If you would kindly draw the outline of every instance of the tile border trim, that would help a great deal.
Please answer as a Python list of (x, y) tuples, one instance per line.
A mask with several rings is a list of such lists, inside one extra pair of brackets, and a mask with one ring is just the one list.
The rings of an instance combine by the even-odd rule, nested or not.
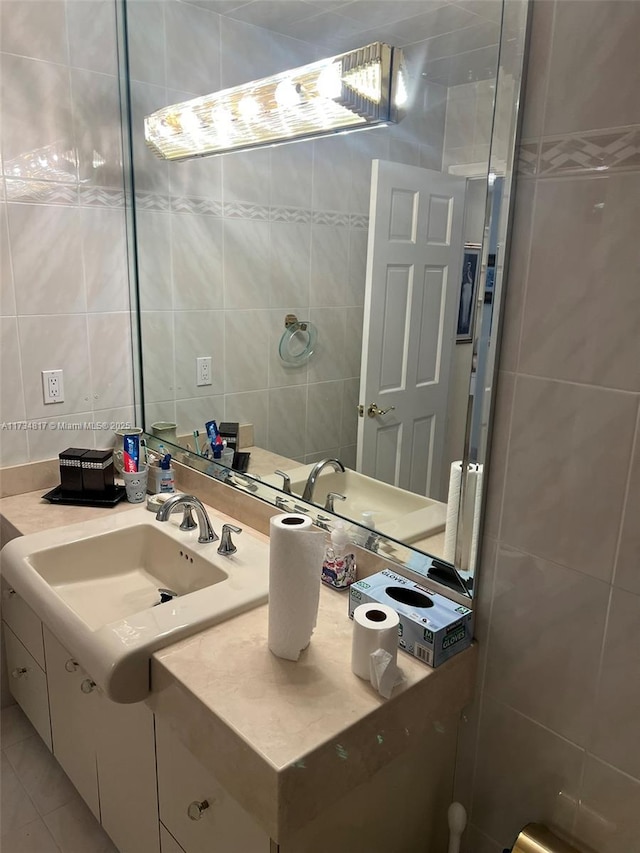
[[(297, 223), (368, 229), (369, 217), (365, 214), (345, 211), (319, 210), (282, 206), (263, 205), (242, 201), (224, 202), (206, 197), (169, 195), (139, 191), (134, 196), (137, 209), (143, 211), (204, 215), (220, 218), (237, 219), (271, 222)], [(25, 180), (5, 177), (1, 184), (6, 190), (7, 203), (57, 205), (76, 207), (101, 207), (113, 209), (123, 209), (131, 204), (131, 194), (119, 188), (46, 181)]]
[(518, 152), (518, 174), (544, 178), (565, 176), (588, 175), (593, 176), (619, 172), (640, 171), (640, 124), (622, 127), (612, 128), (543, 137), (537, 140), (521, 140)]

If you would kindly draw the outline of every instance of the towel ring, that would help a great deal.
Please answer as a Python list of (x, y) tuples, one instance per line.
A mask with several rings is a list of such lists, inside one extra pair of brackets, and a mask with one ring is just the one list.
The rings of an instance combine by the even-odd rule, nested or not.
[(295, 315), (289, 313), (285, 318), (285, 331), (280, 339), (279, 348), (279, 355), (282, 361), (290, 365), (300, 365), (306, 363), (313, 353), (317, 340), (317, 330), (314, 324), (308, 321), (299, 321)]

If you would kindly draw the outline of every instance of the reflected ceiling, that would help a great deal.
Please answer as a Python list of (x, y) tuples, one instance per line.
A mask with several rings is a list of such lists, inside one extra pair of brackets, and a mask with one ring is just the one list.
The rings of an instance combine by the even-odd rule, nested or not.
[(445, 3), (434, 0), (353, 0), (289, 0), (285, 3), (268, 0), (251, 0), (247, 3), (236, 0), (187, 0), (192, 4), (243, 22), (322, 47), (335, 54), (379, 40), (388, 41), (392, 39), (394, 46), (403, 47), (426, 40), (426, 59), (422, 73), (427, 80), (449, 86), (493, 78), (495, 74), (501, 7), (499, 0), (461, 0)]

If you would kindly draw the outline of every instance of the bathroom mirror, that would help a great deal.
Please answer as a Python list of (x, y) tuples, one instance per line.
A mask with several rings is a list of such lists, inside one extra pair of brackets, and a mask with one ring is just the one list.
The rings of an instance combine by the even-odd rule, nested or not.
[[(130, 116), (134, 231), (144, 427), (187, 463), (286, 509), (305, 508), (327, 526), (346, 518), (356, 542), (425, 575), (436, 560), (446, 583), (472, 595), (494, 379), (528, 3), (515, 0), (458, 0), (445, 4), (431, 0), (126, 0), (121, 9)], [(154, 111), (329, 58), (379, 41), (402, 50), (407, 98), (400, 121), (385, 126), (174, 162), (161, 159), (145, 145), (144, 118)], [(241, 424), (241, 449), (251, 455), (246, 473), (225, 470), (202, 454), (210, 449), (204, 425), (211, 420)], [(288, 335), (292, 316), (303, 329)]]

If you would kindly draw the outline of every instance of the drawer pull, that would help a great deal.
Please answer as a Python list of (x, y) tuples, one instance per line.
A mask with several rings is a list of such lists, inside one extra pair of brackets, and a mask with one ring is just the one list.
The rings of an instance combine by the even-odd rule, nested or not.
[(24, 667), (20, 667), (13, 670), (11, 674), (13, 678), (18, 679), (24, 677), (28, 672), (28, 668)]
[(8, 600), (17, 595), (15, 589), (11, 588), (7, 588), (4, 592), (3, 596), (5, 600)]
[(76, 671), (79, 667), (78, 662), (72, 658), (69, 658), (65, 663), (64, 668), (68, 673), (72, 673)]
[(80, 688), (83, 693), (88, 694), (92, 692), (96, 688), (96, 684), (91, 678), (85, 678), (81, 683)]
[(207, 800), (199, 802), (194, 800), (188, 807), (187, 812), (189, 818), (194, 821), (200, 820), (203, 816), (205, 811), (209, 808), (209, 804)]

